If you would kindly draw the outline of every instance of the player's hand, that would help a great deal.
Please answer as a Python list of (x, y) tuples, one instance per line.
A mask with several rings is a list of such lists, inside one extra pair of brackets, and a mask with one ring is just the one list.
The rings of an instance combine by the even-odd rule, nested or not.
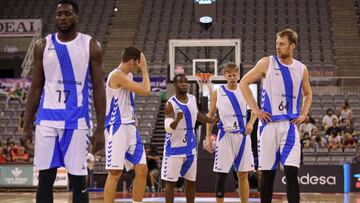
[(141, 68), (142, 73), (143, 72), (147, 71), (147, 62), (144, 54), (141, 52), (140, 55), (140, 62), (136, 64)]
[(207, 135), (205, 139), (205, 147), (204, 145), (205, 150), (211, 154), (213, 153), (212, 148), (212, 144), (211, 140), (210, 135)]
[(211, 117), (210, 118), (209, 117), (210, 121), (211, 124), (215, 124), (219, 121), (219, 117)]
[(181, 121), (179, 120), (183, 119), (184, 115), (184, 113), (182, 112), (178, 112), (176, 118), (177, 121)]
[(296, 119), (291, 120), (291, 124), (292, 122), (293, 124), (298, 126), (299, 125), (304, 122), (304, 121), (306, 117), (306, 115), (301, 115)]
[(262, 122), (267, 123), (271, 121), (271, 115), (269, 113), (262, 110), (256, 109), (257, 110), (253, 110), (254, 115), (262, 121)]
[(33, 135), (32, 134), (32, 130), (29, 128), (25, 129), (25, 127), (22, 132), (22, 136), (25, 144), (27, 145), (30, 140), (31, 140)]
[(95, 154), (103, 149), (105, 144), (105, 139), (104, 130), (103, 128), (99, 128), (97, 127), (94, 133), (92, 142), (93, 144), (93, 148), (92, 153)]
[(253, 124), (252, 126), (249, 122), (246, 126), (245, 135), (249, 135), (252, 131), (253, 129)]

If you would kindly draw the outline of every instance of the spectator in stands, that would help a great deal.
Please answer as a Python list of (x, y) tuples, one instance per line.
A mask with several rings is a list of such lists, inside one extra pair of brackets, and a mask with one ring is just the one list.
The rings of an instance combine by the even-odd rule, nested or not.
[(341, 123), (345, 121), (343, 120), (349, 119), (351, 122), (352, 118), (352, 110), (351, 110), (348, 102), (346, 101), (345, 101), (340, 114), (340, 121)]
[(353, 158), (352, 163), (355, 164), (360, 164), (360, 149), (358, 149), (358, 151), (357, 155)]
[(353, 127), (352, 128), (350, 119), (345, 119), (344, 122), (344, 126), (341, 128), (343, 136), (345, 134), (349, 134), (353, 136), (355, 135), (355, 131)]
[(159, 158), (158, 153), (156, 147), (153, 145), (148, 146), (150, 147), (146, 147), (146, 153), (148, 170), (149, 181), (150, 179), (151, 192), (156, 192), (155, 184), (158, 177), (160, 173), (160, 170), (157, 163), (160, 161), (160, 156)]
[(324, 137), (322, 137), (319, 135), (311, 137), (311, 147), (315, 149), (322, 148), (326, 148), (327, 143)]
[(12, 161), (17, 163), (21, 163), (28, 162), (30, 157), (29, 158), (29, 154), (25, 152), (25, 148), (24, 146), (20, 146), (18, 147), (14, 150), (12, 152)]
[(329, 150), (334, 149), (342, 148), (341, 147), (341, 139), (339, 135), (339, 133), (338, 133), (334, 130), (332, 131), (331, 132), (331, 136), (329, 137), (328, 144), (328, 148)]
[(333, 133), (331, 132), (335, 132), (338, 135), (342, 134), (341, 133), (341, 129), (338, 125), (338, 120), (337, 118), (333, 118), (332, 123), (332, 125), (331, 126), (327, 128), (326, 133), (327, 136), (329, 136)]
[(306, 132), (302, 134), (301, 135), (301, 146), (304, 148), (310, 148), (311, 144), (310, 146), (311, 142), (311, 137), (309, 133), (310, 132)]
[(22, 104), (24, 100), (23, 97), (24, 99), (24, 92), (23, 87), (22, 87), (20, 82), (16, 82), (15, 85), (15, 87), (11, 88), (7, 94), (6, 102), (5, 106), (7, 109), (9, 101), (12, 100), (17, 100)]
[(0, 164), (5, 163), (9, 161), (7, 156), (5, 156), (3, 152), (4, 152), (4, 149), (1, 145), (0, 147)]
[(327, 108), (326, 115), (323, 117), (322, 122), (323, 126), (325, 131), (326, 131), (328, 127), (332, 126), (333, 122), (333, 118), (334, 119), (338, 120), (337, 116), (334, 115), (334, 113), (333, 109), (329, 108), (328, 110)]
[(342, 145), (343, 149), (348, 148), (355, 148), (356, 146), (356, 142), (352, 135), (348, 133), (347, 133), (345, 134), (344, 135), (344, 139)]
[(314, 125), (315, 125), (317, 121), (313, 118), (312, 117), (310, 113), (308, 114), (309, 120), (309, 122), (313, 124)]
[(308, 115), (305, 119), (304, 123), (300, 124), (299, 128), (300, 134), (301, 137), (302, 135), (303, 137), (304, 133), (308, 133), (309, 137), (313, 137), (311, 136), (316, 135), (317, 131), (318, 131), (315, 125), (310, 122), (310, 119)]
[(9, 161), (12, 162), (13, 160), (13, 154), (16, 152), (14, 151), (18, 149), (15, 148), (17, 148), (14, 142), (10, 140), (9, 141), (7, 145), (7, 154), (9, 158)]

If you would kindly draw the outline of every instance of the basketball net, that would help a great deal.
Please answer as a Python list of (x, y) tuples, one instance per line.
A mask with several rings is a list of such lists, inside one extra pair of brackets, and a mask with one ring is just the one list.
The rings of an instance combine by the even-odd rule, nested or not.
[(211, 73), (196, 73), (195, 76), (197, 77), (197, 81), (196, 79), (198, 86), (199, 84), (199, 92), (202, 93), (204, 91), (208, 91), (210, 95), (210, 93), (212, 88), (211, 87), (211, 77), (215, 74)]

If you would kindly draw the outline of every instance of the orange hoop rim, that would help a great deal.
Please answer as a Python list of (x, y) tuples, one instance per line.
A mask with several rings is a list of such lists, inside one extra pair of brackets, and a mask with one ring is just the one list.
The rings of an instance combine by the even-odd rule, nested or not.
[(214, 75), (213, 73), (196, 73), (195, 76), (199, 79), (197, 80), (204, 81), (208, 81), (210, 77)]

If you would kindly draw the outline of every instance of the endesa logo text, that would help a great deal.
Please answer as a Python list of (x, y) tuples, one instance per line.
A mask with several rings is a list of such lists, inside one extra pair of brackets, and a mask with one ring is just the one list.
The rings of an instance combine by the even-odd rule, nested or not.
[[(298, 180), (301, 185), (336, 185), (336, 177), (334, 176), (311, 176), (308, 172), (307, 174), (302, 176), (298, 177)], [(286, 184), (286, 179), (285, 175), (282, 179), (282, 183), (285, 184)]]

